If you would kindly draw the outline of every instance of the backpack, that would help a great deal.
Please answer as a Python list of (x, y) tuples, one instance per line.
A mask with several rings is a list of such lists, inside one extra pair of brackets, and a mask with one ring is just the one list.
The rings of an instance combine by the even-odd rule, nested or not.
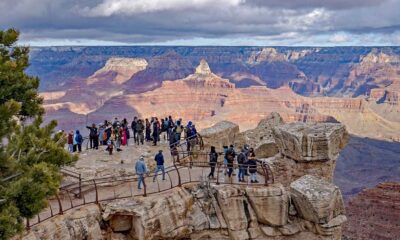
[(182, 133), (183, 130), (181, 125), (177, 126), (176, 127), (176, 131), (175, 129), (176, 133)]
[(237, 160), (239, 164), (244, 164), (246, 159), (246, 157), (244, 153), (242, 152), (237, 156)]

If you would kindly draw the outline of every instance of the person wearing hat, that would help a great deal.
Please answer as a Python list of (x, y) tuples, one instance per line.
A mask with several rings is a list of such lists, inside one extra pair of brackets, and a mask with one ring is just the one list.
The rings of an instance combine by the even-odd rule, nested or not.
[(144, 158), (142, 155), (136, 163), (135, 167), (136, 173), (138, 176), (138, 189), (141, 189), (141, 185), (142, 183), (145, 184), (144, 181), (144, 175), (148, 173), (147, 167), (145, 163)]
[(157, 164), (154, 177), (153, 176), (153, 181), (154, 183), (159, 171), (161, 170), (162, 172), (163, 177), (162, 180), (165, 180), (165, 173), (164, 162), (164, 158), (162, 153), (163, 151), (161, 150), (160, 149), (158, 155), (157, 153), (154, 160), (155, 160)]
[(214, 176), (215, 168), (217, 164), (218, 160), (218, 153), (216, 151), (215, 146), (211, 146), (211, 149), (209, 155), (209, 163), (211, 170), (208, 176), (209, 179), (215, 179)]

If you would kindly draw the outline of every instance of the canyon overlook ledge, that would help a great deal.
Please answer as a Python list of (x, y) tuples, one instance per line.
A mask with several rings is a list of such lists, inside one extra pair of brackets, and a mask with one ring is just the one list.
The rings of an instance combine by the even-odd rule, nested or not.
[[(259, 160), (269, 165), (274, 175), (275, 183), (264, 186), (217, 184), (210, 183), (203, 177), (200, 184), (191, 183), (154, 195), (102, 202), (98, 208), (95, 204), (73, 209), (62, 215), (34, 226), (22, 239), (185, 239), (274, 239), (278, 240), (293, 239), (341, 239), (342, 224), (346, 221), (343, 201), (340, 189), (331, 182), (336, 161), (340, 151), (347, 143), (348, 134), (344, 126), (336, 123), (317, 123), (313, 124), (299, 123), (285, 124), (278, 114), (273, 114), (261, 122), (256, 129), (241, 133), (237, 125), (229, 122), (223, 122), (203, 131), (205, 146), (211, 145), (219, 140), (239, 144), (246, 144), (270, 149)], [(88, 212), (84, 217), (78, 212)]]

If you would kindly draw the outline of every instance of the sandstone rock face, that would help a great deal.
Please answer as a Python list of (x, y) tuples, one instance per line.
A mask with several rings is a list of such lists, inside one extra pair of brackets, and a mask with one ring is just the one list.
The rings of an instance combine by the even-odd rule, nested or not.
[(49, 221), (46, 221), (40, 224), (35, 226), (29, 231), (27, 235), (21, 237), (21, 239), (28, 240), (39, 240), (43, 239), (56, 240), (63, 239), (67, 240), (86, 239), (91, 240), (104, 239), (100, 227), (99, 222), (101, 218), (101, 214), (100, 210), (98, 206), (93, 204), (70, 210), (63, 215), (58, 216)]
[[(228, 121), (222, 121), (224, 122), (220, 122), (209, 128), (206, 128), (200, 131), (200, 135), (202, 136), (204, 143), (206, 147), (213, 146), (215, 146), (217, 149), (222, 150), (223, 146), (228, 146), (231, 144), (235, 143), (240, 134), (239, 133), (239, 127), (238, 125)], [(208, 150), (210, 149), (205, 149)]]
[(277, 184), (276, 186), (272, 186), (264, 188), (246, 188), (246, 193), (255, 212), (258, 220), (260, 223), (272, 226), (282, 226), (287, 224), (288, 218), (289, 196), (286, 191), (281, 184)]
[(347, 208), (348, 223), (344, 227), (344, 236), (351, 240), (362, 239), (397, 239), (400, 235), (400, 228), (399, 224), (400, 214), (400, 182), (386, 182), (379, 184), (376, 188), (367, 189), (351, 199)]
[(297, 211), (303, 219), (318, 224), (328, 224), (327, 227), (340, 225), (342, 222), (337, 225), (338, 220), (337, 217), (344, 214), (344, 205), (342, 196), (339, 188), (331, 183), (310, 175), (306, 175), (290, 184), (290, 189), (293, 201)]
[(246, 231), (249, 226), (249, 220), (255, 216), (250, 216), (250, 211), (248, 210), (249, 204), (244, 196), (245, 194), (243, 190), (233, 187), (228, 186), (224, 186), (217, 189), (218, 203), (222, 211), (225, 221), (226, 219), (228, 229), (231, 237), (239, 235), (246, 239), (249, 238), (247, 231)]
[(289, 124), (274, 128), (273, 132), (275, 140), (277, 143), (281, 154), (299, 162), (320, 161), (325, 161), (334, 160), (337, 158), (340, 151), (347, 143), (348, 139), (347, 132), (343, 124), (324, 123), (318, 124), (294, 123)]
[[(111, 220), (111, 226), (115, 225), (124, 226), (125, 229), (130, 228), (129, 235), (135, 239), (177, 238), (182, 237), (187, 237), (192, 231), (191, 226), (187, 222), (187, 218), (192, 208), (197, 207), (193, 205), (193, 199), (188, 191), (177, 189), (172, 191), (161, 199), (152, 196), (145, 199), (139, 199), (136, 201), (129, 200), (113, 202), (104, 206), (103, 220), (107, 221)], [(126, 219), (132, 219), (130, 227), (127, 227)]]
[(328, 181), (333, 182), (333, 175), (336, 164), (336, 161), (332, 160), (323, 162), (319, 161), (315, 162), (296, 162), (295, 160), (285, 157), (276, 156), (262, 160), (270, 166), (274, 174), (275, 183), (276, 182), (282, 183), (285, 187), (289, 187), (290, 183), (305, 175), (311, 175), (323, 178)]
[(239, 139), (244, 142), (240, 142), (240, 146), (246, 144), (254, 148), (257, 158), (267, 158), (276, 155), (279, 151), (272, 134), (272, 129), (277, 126), (284, 124), (283, 120), (279, 113), (274, 112), (264, 119), (260, 121), (255, 129), (248, 130), (242, 133)]

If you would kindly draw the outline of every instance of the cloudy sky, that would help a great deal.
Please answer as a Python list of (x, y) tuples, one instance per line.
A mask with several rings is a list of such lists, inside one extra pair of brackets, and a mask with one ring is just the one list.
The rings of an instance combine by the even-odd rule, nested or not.
[(0, 29), (14, 27), (22, 31), (21, 42), (33, 46), (66, 45), (271, 45), (304, 46), (381, 45), (400, 45), (400, 0), (0, 0)]

